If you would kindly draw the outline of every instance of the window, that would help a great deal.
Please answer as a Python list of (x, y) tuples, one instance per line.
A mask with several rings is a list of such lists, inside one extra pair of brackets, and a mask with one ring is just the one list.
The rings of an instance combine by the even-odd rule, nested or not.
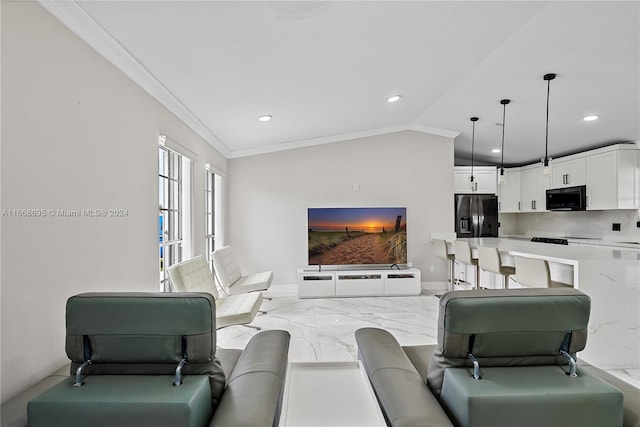
[(159, 242), (159, 257), (160, 291), (170, 291), (170, 285), (166, 269), (170, 266), (182, 261), (184, 257), (188, 256), (190, 247), (188, 239), (190, 232), (189, 186), (190, 160), (178, 153), (162, 145), (159, 148), (159, 216), (158, 220)]
[(222, 177), (206, 169), (205, 174), (205, 253), (211, 269), (213, 269), (211, 253), (220, 246), (220, 239), (216, 240), (216, 236), (220, 237), (220, 214), (219, 216), (221, 202), (220, 191), (221, 187)]

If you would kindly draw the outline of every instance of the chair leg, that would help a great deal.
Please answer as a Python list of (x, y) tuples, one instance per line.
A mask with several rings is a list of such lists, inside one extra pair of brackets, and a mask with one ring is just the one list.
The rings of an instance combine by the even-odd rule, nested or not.
[(263, 315), (268, 313), (266, 312), (268, 311), (259, 310), (258, 313), (263, 314)]
[(255, 329), (257, 330), (261, 330), (261, 328), (253, 325), (247, 324), (243, 324), (240, 326), (242, 326)]
[(509, 275), (505, 275), (503, 276), (504, 278), (504, 289), (509, 289)]
[(480, 271), (479, 266), (476, 265), (475, 268), (476, 287), (476, 290), (480, 290), (481, 289), (480, 282)]
[(450, 263), (450, 283), (449, 290), (452, 291), (454, 290), (454, 286), (456, 281), (455, 276), (455, 265), (453, 260), (451, 260)]

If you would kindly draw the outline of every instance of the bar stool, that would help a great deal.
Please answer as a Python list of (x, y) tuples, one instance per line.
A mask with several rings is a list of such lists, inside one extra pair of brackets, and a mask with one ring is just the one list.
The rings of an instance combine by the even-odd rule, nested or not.
[(491, 247), (477, 247), (478, 255), (478, 264), (481, 269), (490, 272), (497, 274), (502, 275), (504, 279), (504, 289), (508, 289), (509, 276), (515, 274), (516, 270), (514, 267), (502, 265), (501, 258), (498, 249)]
[(433, 243), (436, 249), (435, 255), (445, 259), (450, 263), (449, 274), (449, 280), (450, 284), (449, 286), (449, 290), (453, 290), (455, 281), (455, 264), (454, 266), (455, 258), (455, 253), (449, 250), (449, 243), (445, 240), (438, 239), (434, 239)]
[(472, 250), (469, 244), (465, 241), (455, 240), (454, 244), (455, 248), (455, 257), (457, 261), (467, 264), (475, 266), (475, 283), (476, 289), (480, 289), (480, 272), (478, 266), (478, 258), (474, 258), (472, 254)]
[(549, 265), (547, 260), (518, 256), (514, 256), (516, 269), (516, 279), (519, 284), (529, 287), (539, 288), (562, 287), (572, 287), (571, 285), (564, 283), (551, 280)]

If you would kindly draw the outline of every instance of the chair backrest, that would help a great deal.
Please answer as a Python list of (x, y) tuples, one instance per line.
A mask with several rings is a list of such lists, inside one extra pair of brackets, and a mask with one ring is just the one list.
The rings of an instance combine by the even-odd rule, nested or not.
[(471, 248), (467, 242), (459, 240), (454, 240), (455, 252), (455, 258), (459, 261), (468, 264), (472, 264), (476, 261), (472, 257), (472, 252)]
[(181, 369), (184, 375), (208, 375), (211, 387), (212, 403), (216, 404), (222, 394), (225, 384), (224, 372), (216, 356), (216, 311), (213, 296), (208, 293), (126, 293), (84, 293), (69, 298), (66, 305), (66, 353), (71, 361), (71, 373), (75, 372), (84, 362), (92, 361), (82, 369), (89, 383), (91, 375), (174, 375), (178, 365), (183, 358), (189, 362)]
[(497, 248), (489, 247), (484, 247), (481, 246), (477, 247), (478, 255), (478, 264), (481, 269), (491, 272), (500, 274), (501, 265), (501, 261), (499, 253)]
[(514, 256), (516, 271), (516, 279), (519, 284), (533, 288), (548, 288), (551, 284), (550, 269), (547, 261), (542, 259), (537, 259), (526, 257)]
[(455, 254), (449, 253), (447, 241), (442, 239), (434, 239), (433, 244), (435, 248), (435, 255), (442, 258), (449, 260), (453, 259)]
[(218, 299), (219, 295), (212, 273), (204, 257), (200, 255), (170, 267), (167, 270), (169, 276), (174, 290), (178, 292), (205, 292), (209, 293)]
[(572, 354), (585, 348), (590, 307), (590, 298), (576, 289), (514, 289), (509, 290), (481, 290), (448, 292), (440, 298), (438, 326), (438, 345), (429, 364), (427, 382), (435, 394), (440, 394), (445, 369), (451, 367), (472, 366), (467, 354), (472, 353), (481, 366), (566, 365), (566, 360), (559, 355), (561, 349)]
[(212, 253), (212, 257), (216, 275), (220, 284), (223, 288), (227, 289), (242, 277), (240, 269), (236, 261), (231, 246), (225, 246), (216, 250)]

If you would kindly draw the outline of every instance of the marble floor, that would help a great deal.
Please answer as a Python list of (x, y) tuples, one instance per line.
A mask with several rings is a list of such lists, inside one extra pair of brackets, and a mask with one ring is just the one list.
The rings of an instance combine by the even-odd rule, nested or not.
[[(297, 362), (306, 361), (344, 361), (357, 359), (357, 350), (353, 331), (363, 327), (377, 327), (385, 329), (392, 333), (401, 345), (435, 344), (437, 340), (438, 299), (433, 292), (425, 291), (419, 296), (399, 297), (330, 298), (310, 299), (298, 299), (296, 286), (273, 286), (268, 295), (272, 300), (265, 300), (262, 307), (268, 314), (258, 315), (252, 324), (263, 329), (281, 329), (289, 331), (291, 335), (289, 360)], [(226, 348), (243, 348), (257, 331), (243, 326), (233, 326), (218, 330), (217, 334), (218, 346)], [(624, 380), (640, 388), (640, 372), (619, 369), (608, 371)]]

